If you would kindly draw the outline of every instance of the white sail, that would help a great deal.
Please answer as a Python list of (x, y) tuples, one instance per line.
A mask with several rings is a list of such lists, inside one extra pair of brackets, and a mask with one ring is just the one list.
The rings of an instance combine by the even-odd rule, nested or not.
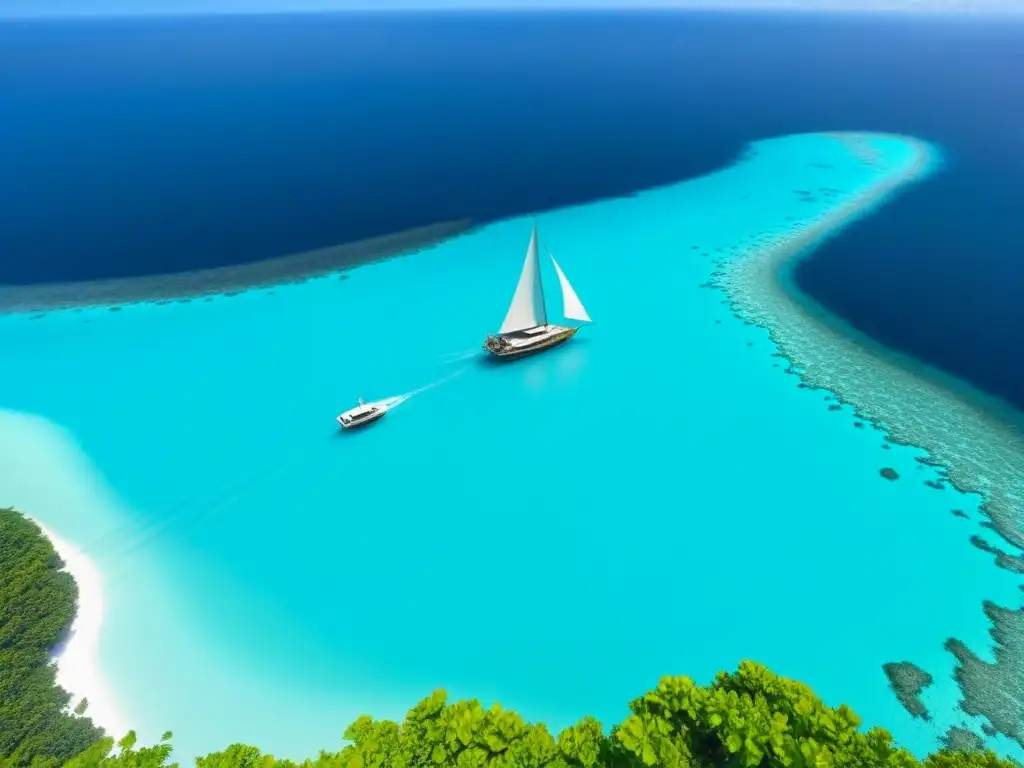
[(590, 317), (579, 298), (552, 254), (548, 250), (548, 254), (556, 271), (559, 281), (561, 289), (563, 306), (563, 315), (565, 318), (584, 322), (592, 322)]
[(510, 333), (547, 324), (547, 320), (539, 260), (537, 227), (535, 222), (533, 229), (524, 264), (514, 296), (505, 319), (500, 328), (500, 334)]

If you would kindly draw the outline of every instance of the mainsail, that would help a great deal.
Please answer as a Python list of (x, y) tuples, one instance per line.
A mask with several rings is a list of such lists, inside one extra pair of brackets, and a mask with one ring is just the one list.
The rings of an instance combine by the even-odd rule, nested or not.
[(579, 298), (552, 254), (548, 251), (549, 256), (557, 274), (561, 288), (563, 307), (563, 314), (564, 318), (586, 322), (592, 322), (590, 317)]
[[(506, 334), (548, 324), (547, 319), (539, 259), (537, 226), (535, 221), (524, 264), (514, 296), (504, 321), (499, 333)], [(559, 273), (563, 282), (565, 277)]]

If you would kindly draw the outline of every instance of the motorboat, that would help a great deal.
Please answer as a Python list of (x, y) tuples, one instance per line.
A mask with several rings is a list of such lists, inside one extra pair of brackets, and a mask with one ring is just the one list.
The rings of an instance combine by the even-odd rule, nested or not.
[(357, 406), (340, 414), (336, 419), (343, 429), (352, 429), (368, 425), (382, 418), (388, 412), (388, 406), (380, 402), (367, 404), (360, 398)]

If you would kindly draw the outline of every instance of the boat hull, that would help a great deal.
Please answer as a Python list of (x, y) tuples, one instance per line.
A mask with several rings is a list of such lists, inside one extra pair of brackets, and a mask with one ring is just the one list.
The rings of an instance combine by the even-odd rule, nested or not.
[(363, 419), (356, 421), (352, 421), (348, 423), (343, 422), (339, 419), (338, 421), (341, 427), (346, 430), (355, 430), (376, 422), (385, 416), (387, 412), (386, 410), (382, 410)]
[(494, 349), (485, 344), (485, 348), (495, 360), (508, 361), (533, 355), (564, 343), (570, 339), (578, 332), (579, 328), (561, 327), (556, 330), (541, 337), (534, 343), (520, 344), (501, 349)]

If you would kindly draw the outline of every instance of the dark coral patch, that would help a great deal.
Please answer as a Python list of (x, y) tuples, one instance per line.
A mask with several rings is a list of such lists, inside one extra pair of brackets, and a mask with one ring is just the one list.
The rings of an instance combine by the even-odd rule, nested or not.
[(970, 540), (972, 545), (981, 550), (995, 556), (997, 566), (1005, 570), (1020, 574), (1024, 574), (1024, 557), (1018, 556), (1005, 551), (989, 543), (978, 535), (973, 535)]
[(946, 749), (955, 752), (981, 752), (984, 748), (984, 743), (982, 738), (965, 727), (951, 726), (940, 740)]
[(890, 687), (902, 705), (911, 716), (928, 721), (932, 718), (921, 698), (922, 691), (934, 682), (933, 676), (909, 661), (885, 663), (882, 668), (888, 679)]
[(1024, 675), (1020, 674), (1024, 667), (1024, 609), (1007, 609), (986, 600), (982, 607), (991, 624), (990, 633), (994, 642), (994, 663), (990, 663), (974, 654), (962, 641), (950, 637), (945, 644), (946, 649), (956, 657), (957, 663), (954, 676), (964, 696), (959, 706), (968, 716), (985, 718), (992, 729), (1024, 747)]

